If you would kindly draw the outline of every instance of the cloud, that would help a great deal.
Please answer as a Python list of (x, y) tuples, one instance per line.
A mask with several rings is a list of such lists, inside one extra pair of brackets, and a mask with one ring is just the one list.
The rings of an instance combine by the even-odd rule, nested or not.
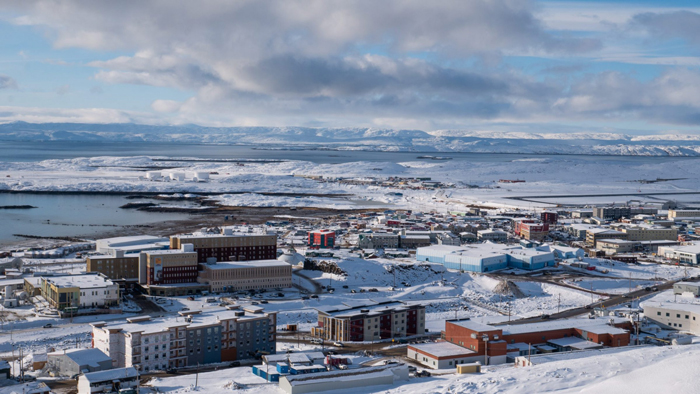
[(666, 39), (674, 39), (679, 38), (684, 39), (696, 45), (700, 43), (700, 14), (698, 13), (686, 10), (678, 10), (669, 12), (646, 12), (638, 14), (632, 17), (629, 23), (630, 27), (642, 30), (654, 37)]
[(170, 113), (176, 112), (182, 107), (182, 103), (172, 100), (155, 100), (151, 105), (152, 109), (157, 112), (161, 112)]
[(8, 76), (0, 74), (0, 90), (7, 89), (17, 89), (18, 86), (16, 81), (12, 78)]

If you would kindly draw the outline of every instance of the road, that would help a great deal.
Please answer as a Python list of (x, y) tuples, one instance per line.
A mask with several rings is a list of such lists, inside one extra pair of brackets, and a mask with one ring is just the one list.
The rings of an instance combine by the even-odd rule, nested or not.
[[(651, 292), (642, 289), (621, 295), (613, 296), (606, 300), (594, 303), (589, 305), (591, 308), (582, 307), (570, 309), (557, 313), (551, 314), (549, 319), (542, 319), (541, 316), (521, 319), (503, 323), (499, 323), (495, 325), (522, 324), (540, 322), (548, 320), (552, 320), (568, 318), (590, 313), (593, 308), (610, 308), (621, 304), (628, 303), (637, 298), (649, 295), (656, 294), (657, 292)], [(654, 287), (656, 287), (658, 292), (659, 292), (673, 288), (673, 284), (683, 280), (677, 280), (675, 281), (669, 281)]]

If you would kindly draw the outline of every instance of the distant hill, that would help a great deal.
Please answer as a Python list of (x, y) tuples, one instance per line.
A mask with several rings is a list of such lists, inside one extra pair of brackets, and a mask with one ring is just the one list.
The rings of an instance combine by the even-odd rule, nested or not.
[(700, 136), (688, 135), (666, 135), (636, 136), (620, 134), (584, 133), (568, 134), (470, 131), (466, 130), (441, 130), (428, 132), (417, 130), (403, 130), (372, 128), (255, 127), (206, 127), (195, 125), (166, 126), (131, 124), (34, 123), (14, 122), (0, 125), (0, 141), (131, 141), (253, 145), (274, 148), (289, 148), (304, 146), (314, 146), (332, 149), (391, 151), (513, 153), (670, 156), (700, 156)]

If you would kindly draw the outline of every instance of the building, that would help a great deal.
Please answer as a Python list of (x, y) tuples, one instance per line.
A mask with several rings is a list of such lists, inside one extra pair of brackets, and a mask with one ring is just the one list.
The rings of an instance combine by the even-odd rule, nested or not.
[(668, 212), (668, 219), (670, 220), (674, 220), (684, 218), (700, 218), (700, 210), (685, 210), (669, 209)]
[(71, 377), (79, 374), (106, 370), (112, 368), (112, 359), (99, 349), (91, 348), (85, 349), (74, 349), (52, 352), (47, 354), (47, 364), (50, 371), (59, 376), (64, 376)]
[(178, 235), (170, 237), (170, 249), (179, 249), (185, 244), (193, 244), (193, 251), (197, 253), (197, 261), (201, 263), (207, 262), (209, 258), (219, 261), (237, 261), (266, 260), (275, 259), (277, 255), (276, 247), (277, 243), (277, 239), (276, 235), (261, 234), (260, 235), (240, 234), (234, 234), (231, 229), (225, 229), (223, 234), (206, 234)]
[(96, 241), (96, 252), (106, 255), (113, 255), (116, 251), (120, 251), (124, 253), (139, 253), (148, 250), (157, 250), (168, 249), (168, 238), (159, 237), (147, 235), (140, 235), (138, 236), (130, 236), (100, 239)]
[(674, 294), (679, 295), (686, 293), (691, 293), (696, 297), (700, 297), (700, 282), (678, 282), (673, 284), (673, 290)]
[(698, 265), (700, 254), (700, 244), (689, 244), (691, 245), (668, 246), (658, 247), (658, 252), (657, 254), (680, 263), (694, 265)]
[(400, 235), (400, 248), (409, 249), (415, 249), (417, 248), (431, 245), (431, 239), (429, 235)]
[(371, 233), (369, 234), (360, 234), (358, 238), (358, 247), (365, 249), (395, 249), (399, 248), (400, 235), (392, 233)]
[(201, 264), (199, 273), (198, 282), (208, 285), (211, 292), (228, 292), (244, 290), (259, 289), (267, 289), (288, 288), (292, 287), (292, 266), (284, 262), (276, 260), (259, 260), (257, 261), (223, 262), (211, 264)]
[(367, 367), (358, 369), (346, 370), (337, 370), (325, 372), (297, 375), (290, 375), (282, 376), (279, 381), (279, 388), (288, 394), (299, 394), (306, 393), (327, 392), (341, 388), (347, 390), (358, 390), (354, 392), (366, 392), (362, 388), (381, 385), (393, 385), (399, 381), (407, 381), (409, 378), (408, 366), (404, 364), (390, 364), (390, 365)]
[(428, 347), (422, 348), (410, 345), (408, 349), (408, 357), (416, 360), (431, 368), (456, 366), (453, 362), (468, 363), (482, 360), (486, 365), (506, 363), (508, 357), (515, 357), (522, 354), (522, 347), (533, 348), (537, 351), (562, 351), (574, 348), (598, 347), (602, 346), (617, 347), (629, 345), (631, 324), (627, 319), (610, 317), (610, 319), (566, 319), (537, 323), (495, 326), (468, 319), (458, 319), (446, 321), (442, 337), (445, 342), (470, 351), (460, 353), (458, 349), (452, 346), (442, 345), (434, 348)]
[(445, 341), (440, 342), (424, 344), (411, 344), (407, 346), (407, 358), (433, 369), (443, 369), (454, 368), (459, 365), (464, 364), (469, 364), (476, 361), (483, 362), (485, 356), (479, 356), (476, 351)]
[(369, 300), (358, 305), (349, 301), (337, 306), (322, 306), (314, 308), (318, 311), (318, 326), (312, 328), (312, 335), (329, 341), (371, 341), (375, 340), (425, 334), (425, 305), (411, 305), (396, 301), (387, 300), (377, 301)]
[(607, 221), (616, 220), (620, 219), (624, 217), (631, 217), (631, 209), (628, 207), (593, 207), (593, 217), (597, 217)]
[(196, 283), (198, 274), (198, 254), (193, 250), (192, 245), (183, 244), (180, 249), (149, 252), (144, 252), (140, 254), (139, 265), (139, 283), (149, 285), (156, 285)]
[(119, 286), (103, 275), (98, 273), (91, 274), (58, 276), (41, 278), (41, 294), (53, 309), (63, 310), (67, 308), (102, 308), (119, 305), (120, 296)]
[(678, 240), (678, 234), (677, 229), (672, 228), (654, 227), (623, 227), (619, 229), (628, 235), (626, 239), (633, 241), (642, 241), (665, 240)]
[(125, 254), (123, 250), (115, 250), (110, 254), (90, 256), (86, 259), (86, 272), (98, 272), (113, 280), (138, 281), (139, 254), (135, 253)]
[(180, 312), (179, 316), (156, 319), (152, 319), (148, 316), (129, 318), (123, 323), (109, 323), (101, 322), (91, 323), (93, 330), (93, 346), (111, 357), (114, 367), (136, 367), (145, 372), (203, 364), (249, 359), (261, 354), (274, 354), (276, 350), (276, 313), (249, 313), (237, 310), (211, 311), (209, 312)]
[(286, 375), (294, 375), (321, 372), (327, 371), (325, 364), (328, 359), (322, 352), (313, 352), (297, 353), (293, 353), (266, 355), (262, 355), (262, 364), (252, 366), (252, 373), (265, 379), (271, 382), (279, 382), (280, 377)]
[(335, 239), (336, 235), (334, 231), (331, 231), (327, 229), (319, 230), (308, 232), (308, 240), (307, 244), (309, 247), (328, 248), (333, 248), (335, 245)]
[(515, 233), (522, 238), (529, 240), (542, 241), (549, 233), (549, 224), (523, 219), (525, 220), (517, 220), (515, 223)]
[(540, 213), (540, 220), (545, 224), (552, 225), (557, 223), (558, 221), (558, 213), (556, 212), (548, 211), (544, 211)]
[(106, 393), (128, 393), (131, 389), (135, 393), (139, 383), (139, 374), (137, 370), (132, 367), (87, 373), (79, 375), (77, 388), (79, 394)]
[(518, 246), (488, 243), (457, 246), (435, 245), (423, 248), (418, 248), (416, 252), (416, 261), (426, 261), (441, 264), (450, 269), (474, 272), (488, 272), (508, 268), (517, 268), (529, 270), (539, 269), (556, 265), (555, 255), (550, 251), (546, 251)]
[(489, 241), (494, 242), (503, 243), (507, 242), (508, 238), (508, 233), (501, 230), (496, 230), (490, 229), (488, 230), (481, 230), (477, 231), (477, 239), (480, 241)]
[(630, 253), (635, 251), (641, 247), (641, 243), (640, 242), (621, 239), (602, 239), (597, 241), (596, 248), (603, 251), (608, 255), (614, 255), (624, 253)]
[(604, 228), (594, 228), (586, 230), (586, 244), (593, 247), (597, 247), (597, 241), (601, 239), (607, 239), (605, 240), (614, 239), (627, 239), (628, 234), (621, 232)]
[(695, 335), (700, 335), (700, 305), (694, 304), (667, 302), (662, 302), (648, 301), (643, 303), (644, 315), (647, 319), (665, 329), (670, 329), (689, 332)]

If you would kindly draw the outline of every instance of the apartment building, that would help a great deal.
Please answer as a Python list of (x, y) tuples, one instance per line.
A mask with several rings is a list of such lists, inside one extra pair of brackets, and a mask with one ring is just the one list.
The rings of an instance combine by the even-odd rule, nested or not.
[(92, 274), (58, 276), (41, 278), (41, 294), (53, 309), (63, 310), (66, 308), (101, 308), (118, 305), (120, 299), (119, 290), (119, 286), (103, 275), (98, 273), (90, 273)]
[(318, 326), (312, 328), (312, 335), (329, 341), (368, 341), (391, 338), (398, 338), (425, 333), (425, 305), (409, 305), (396, 301), (386, 301), (376, 302), (371, 300), (359, 306), (353, 303), (344, 303), (340, 305), (313, 308), (318, 311)]
[(200, 272), (197, 281), (203, 284), (207, 284), (212, 292), (225, 292), (255, 289), (266, 289), (287, 288), (292, 287), (292, 266), (287, 263), (276, 260), (260, 260), (256, 261), (222, 262), (211, 264), (204, 264), (200, 265)]
[(618, 229), (629, 236), (626, 238), (631, 241), (642, 241), (665, 240), (678, 240), (678, 234), (677, 229), (658, 227), (622, 227)]
[(243, 261), (276, 259), (276, 252), (277, 239), (276, 235), (263, 234), (265, 235), (235, 234), (227, 230), (222, 234), (206, 234), (178, 235), (170, 237), (170, 249), (179, 249), (185, 244), (193, 244), (193, 251), (197, 253), (197, 262), (204, 263), (211, 259), (218, 261)]
[(597, 249), (599, 249), (606, 253), (606, 255), (614, 255), (624, 253), (629, 253), (633, 252), (637, 250), (641, 247), (641, 243), (636, 241), (632, 241), (620, 239), (602, 239), (597, 241)]
[(593, 217), (597, 217), (604, 220), (617, 220), (624, 217), (631, 217), (631, 209), (628, 207), (593, 207)]
[(530, 240), (543, 240), (549, 233), (549, 224), (537, 221), (525, 219), (520, 220), (516, 220), (514, 230), (515, 234), (525, 239)]
[(389, 248), (394, 249), (399, 248), (400, 235), (393, 233), (371, 233), (369, 234), (360, 234), (358, 238), (358, 247), (365, 249), (373, 249), (382, 248), (384, 249)]
[(147, 316), (127, 318), (125, 322), (109, 323), (101, 322), (91, 323), (93, 330), (93, 347), (101, 350), (112, 358), (114, 367), (135, 367), (141, 369), (142, 373), (201, 364), (224, 362), (252, 358), (260, 354), (274, 354), (276, 350), (276, 313), (248, 313), (237, 310), (207, 312), (180, 312), (179, 316), (156, 319)]
[(671, 209), (669, 210), (668, 211), (668, 219), (672, 220), (676, 219), (687, 218), (700, 218), (700, 210), (677, 210)]

